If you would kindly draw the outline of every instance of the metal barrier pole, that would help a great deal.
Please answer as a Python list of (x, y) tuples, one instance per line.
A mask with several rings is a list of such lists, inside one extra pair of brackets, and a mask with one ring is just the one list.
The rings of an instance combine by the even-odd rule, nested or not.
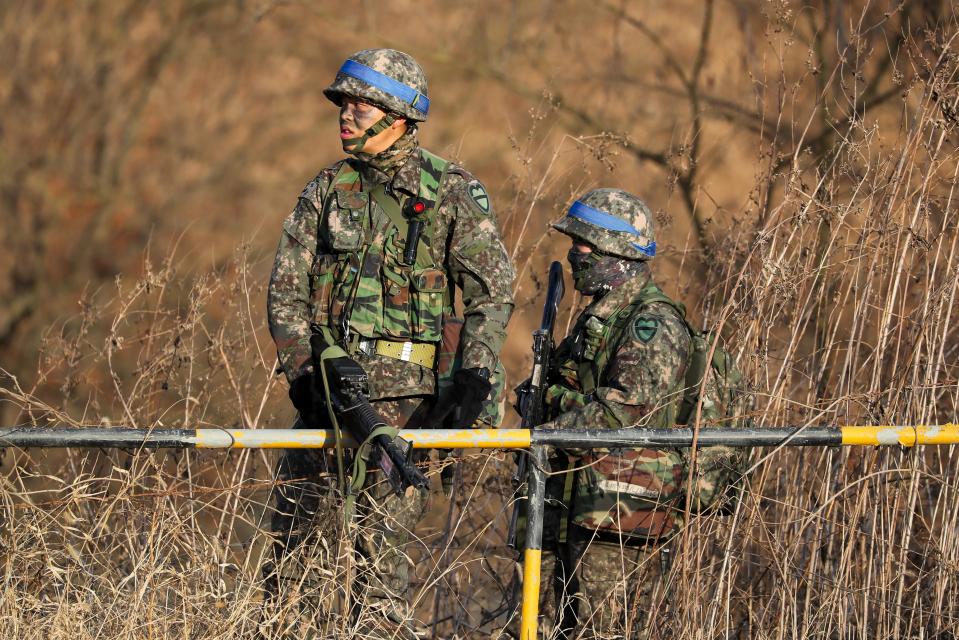
[[(414, 448), (461, 448), (530, 449), (528, 514), (524, 560), (523, 599), (521, 613), (521, 640), (535, 640), (537, 632), (545, 487), (546, 444), (562, 448), (581, 447), (667, 448), (692, 446), (694, 440), (699, 446), (724, 445), (739, 447), (774, 446), (862, 446), (898, 445), (903, 446), (959, 444), (959, 424), (950, 423), (943, 425), (787, 427), (761, 429), (728, 429), (706, 428), (696, 432), (688, 428), (656, 429), (633, 428), (629, 429), (537, 430), (521, 429), (401, 430), (400, 436), (410, 441)], [(282, 429), (135, 429), (119, 427), (62, 428), (13, 427), (0, 429), (0, 447), (77, 447), (147, 449), (173, 448), (321, 448), (334, 446), (333, 432), (328, 430)], [(346, 446), (355, 446), (356, 442), (346, 439)]]
[(539, 595), (540, 591), (543, 520), (544, 512), (545, 486), (546, 446), (534, 445), (531, 449), (528, 470), (528, 483), (527, 518), (523, 564), (523, 578), (520, 640), (535, 640), (537, 636)]
[[(88, 427), (74, 428), (52, 427), (0, 427), (0, 447), (79, 448), (85, 447), (94, 448), (156, 449), (169, 448), (226, 449), (266, 448), (271, 449), (331, 448), (336, 445), (333, 430), (297, 429), (238, 429), (216, 428), (184, 429), (135, 429), (124, 427)], [(469, 449), (525, 449), (531, 446), (530, 429), (418, 429), (414, 430), (401, 430), (400, 436), (411, 442), (414, 448)], [(344, 446), (355, 447), (356, 443), (348, 434), (344, 434)]]
[[(738, 447), (781, 446), (871, 446), (894, 445), (902, 446), (959, 444), (959, 424), (952, 423), (942, 425), (782, 427), (739, 429), (704, 428), (697, 431), (687, 428), (651, 429), (644, 428), (563, 430), (555, 429), (441, 429), (401, 430), (399, 435), (417, 448), (502, 449), (525, 449), (539, 444), (565, 448), (615, 447), (634, 448), (659, 448), (690, 447), (695, 439), (699, 446), (724, 445)], [(335, 446), (332, 430), (289, 429), (238, 429), (216, 428), (184, 429), (135, 429), (124, 427), (9, 427), (0, 429), (0, 447), (76, 447), (148, 449), (171, 448), (322, 448)], [(343, 443), (347, 446), (357, 446), (348, 436)]]

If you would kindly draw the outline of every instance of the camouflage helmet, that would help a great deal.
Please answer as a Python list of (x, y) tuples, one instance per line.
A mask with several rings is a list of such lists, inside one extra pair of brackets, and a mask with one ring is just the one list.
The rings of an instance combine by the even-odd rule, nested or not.
[(419, 64), (408, 54), (391, 49), (368, 49), (353, 54), (343, 63), (334, 80), (324, 91), (324, 95), (338, 105), (343, 95), (369, 101), (389, 112), (398, 114), (412, 121), (426, 121), (429, 108), (429, 103), (426, 76)]
[(637, 197), (621, 189), (602, 188), (592, 190), (573, 203), (563, 218), (551, 226), (574, 239), (588, 243), (603, 253), (633, 260), (647, 260), (655, 256), (656, 246), (653, 233), (652, 215), (647, 205)]

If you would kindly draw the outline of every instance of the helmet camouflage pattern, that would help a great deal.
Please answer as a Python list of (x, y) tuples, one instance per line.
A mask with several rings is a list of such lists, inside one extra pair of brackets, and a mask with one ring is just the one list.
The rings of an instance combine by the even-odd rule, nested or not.
[(648, 260), (654, 256), (656, 248), (652, 224), (652, 215), (647, 205), (637, 197), (621, 189), (602, 188), (592, 190), (573, 203), (566, 216), (551, 226), (576, 240), (590, 244), (602, 253), (632, 260)]
[(338, 105), (343, 95), (364, 100), (374, 104), (389, 112), (398, 114), (412, 121), (426, 121), (429, 105), (426, 76), (419, 64), (408, 54), (391, 49), (370, 49), (356, 52), (344, 62), (332, 83), (324, 91), (324, 95)]

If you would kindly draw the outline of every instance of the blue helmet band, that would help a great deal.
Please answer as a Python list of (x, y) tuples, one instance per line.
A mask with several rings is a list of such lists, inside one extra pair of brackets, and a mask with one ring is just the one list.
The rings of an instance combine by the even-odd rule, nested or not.
[(429, 99), (411, 87), (395, 80), (361, 63), (351, 60), (346, 60), (340, 68), (339, 73), (355, 78), (372, 86), (406, 103), (426, 115), (429, 109)]
[(633, 247), (643, 254), (649, 257), (654, 257), (656, 252), (656, 245), (655, 241), (645, 246), (640, 245), (636, 243), (631, 243)]
[[(596, 226), (613, 231), (628, 233), (637, 236), (644, 235), (640, 231), (624, 220), (589, 206), (580, 201), (575, 201), (566, 214), (570, 217), (576, 218)], [(657, 243), (653, 242), (647, 245), (641, 245), (637, 243), (631, 243), (632, 247), (648, 257), (654, 257)]]

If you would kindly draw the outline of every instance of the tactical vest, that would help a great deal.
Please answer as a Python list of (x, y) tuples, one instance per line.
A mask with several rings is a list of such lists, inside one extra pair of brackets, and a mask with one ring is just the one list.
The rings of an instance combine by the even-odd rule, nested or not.
[[(683, 321), (690, 335), (690, 352), (685, 373), (670, 394), (673, 399), (646, 424), (651, 427), (667, 428), (694, 420), (698, 405), (701, 418), (716, 426), (742, 426), (748, 423), (752, 397), (744, 387), (744, 380), (729, 353), (706, 332), (698, 331), (687, 322), (683, 305), (669, 298), (651, 282), (633, 301), (604, 318), (593, 316), (586, 319), (576, 367), (568, 366), (563, 372), (567, 377), (574, 376), (581, 392), (588, 395), (594, 393), (618, 340), (640, 308), (658, 301), (671, 306)], [(675, 449), (658, 450), (640, 449), (636, 450), (592, 451), (578, 462), (585, 467), (570, 479), (568, 496), (572, 501), (570, 517), (574, 523), (591, 529), (611, 531), (637, 538), (655, 539), (668, 535), (677, 529), (685, 509), (683, 498), (687, 480), (687, 468), (682, 453)], [(712, 374), (706, 380), (705, 390), (702, 383), (708, 371)]]
[[(685, 324), (685, 309), (682, 304), (671, 300), (651, 281), (632, 301), (604, 317), (594, 314), (589, 314), (572, 347), (571, 360), (560, 364), (561, 374), (573, 388), (577, 388), (584, 396), (590, 396), (601, 383), (601, 378), (613, 354), (616, 343), (629, 326), (637, 310), (654, 302), (663, 302), (674, 308)], [(643, 425), (653, 428), (667, 428), (676, 425), (678, 409), (677, 403), (670, 403)], [(693, 336), (695, 331), (687, 324), (687, 328)]]
[[(701, 398), (700, 418), (717, 426), (747, 426), (753, 398), (746, 388), (745, 381), (733, 358), (720, 343), (713, 347), (716, 338), (709, 332), (698, 330), (688, 322), (684, 305), (668, 297), (658, 286), (650, 282), (633, 301), (614, 311), (604, 318), (594, 315), (588, 317), (582, 332), (582, 342), (578, 352), (573, 354), (579, 364), (565, 363), (562, 373), (587, 396), (594, 392), (612, 354), (612, 348), (632, 321), (636, 311), (652, 303), (661, 303), (671, 306), (685, 325), (691, 339), (690, 350), (684, 378), (671, 395), (676, 399), (643, 425), (653, 428), (668, 428), (678, 424), (685, 425), (696, 418), (695, 414)], [(705, 389), (701, 391), (703, 379), (710, 369), (713, 374)]]
[[(432, 241), (437, 225), (435, 210), (451, 168), (449, 162), (420, 148), (420, 177), (417, 199), (425, 204), (424, 212), (414, 213), (408, 205), (413, 198), (403, 198), (398, 203), (380, 184), (368, 190), (362, 185), (359, 172), (347, 161), (341, 165), (328, 190), (321, 213), (327, 223), (319, 226), (332, 253), (317, 252), (311, 276), (311, 300), (314, 324), (331, 329), (336, 339), (343, 341), (356, 337), (434, 343), (441, 342), (443, 312), (449, 312), (452, 297), (445, 267)], [(408, 229), (413, 218), (423, 224), (413, 265), (404, 262)], [(375, 215), (374, 203), (386, 216)]]

